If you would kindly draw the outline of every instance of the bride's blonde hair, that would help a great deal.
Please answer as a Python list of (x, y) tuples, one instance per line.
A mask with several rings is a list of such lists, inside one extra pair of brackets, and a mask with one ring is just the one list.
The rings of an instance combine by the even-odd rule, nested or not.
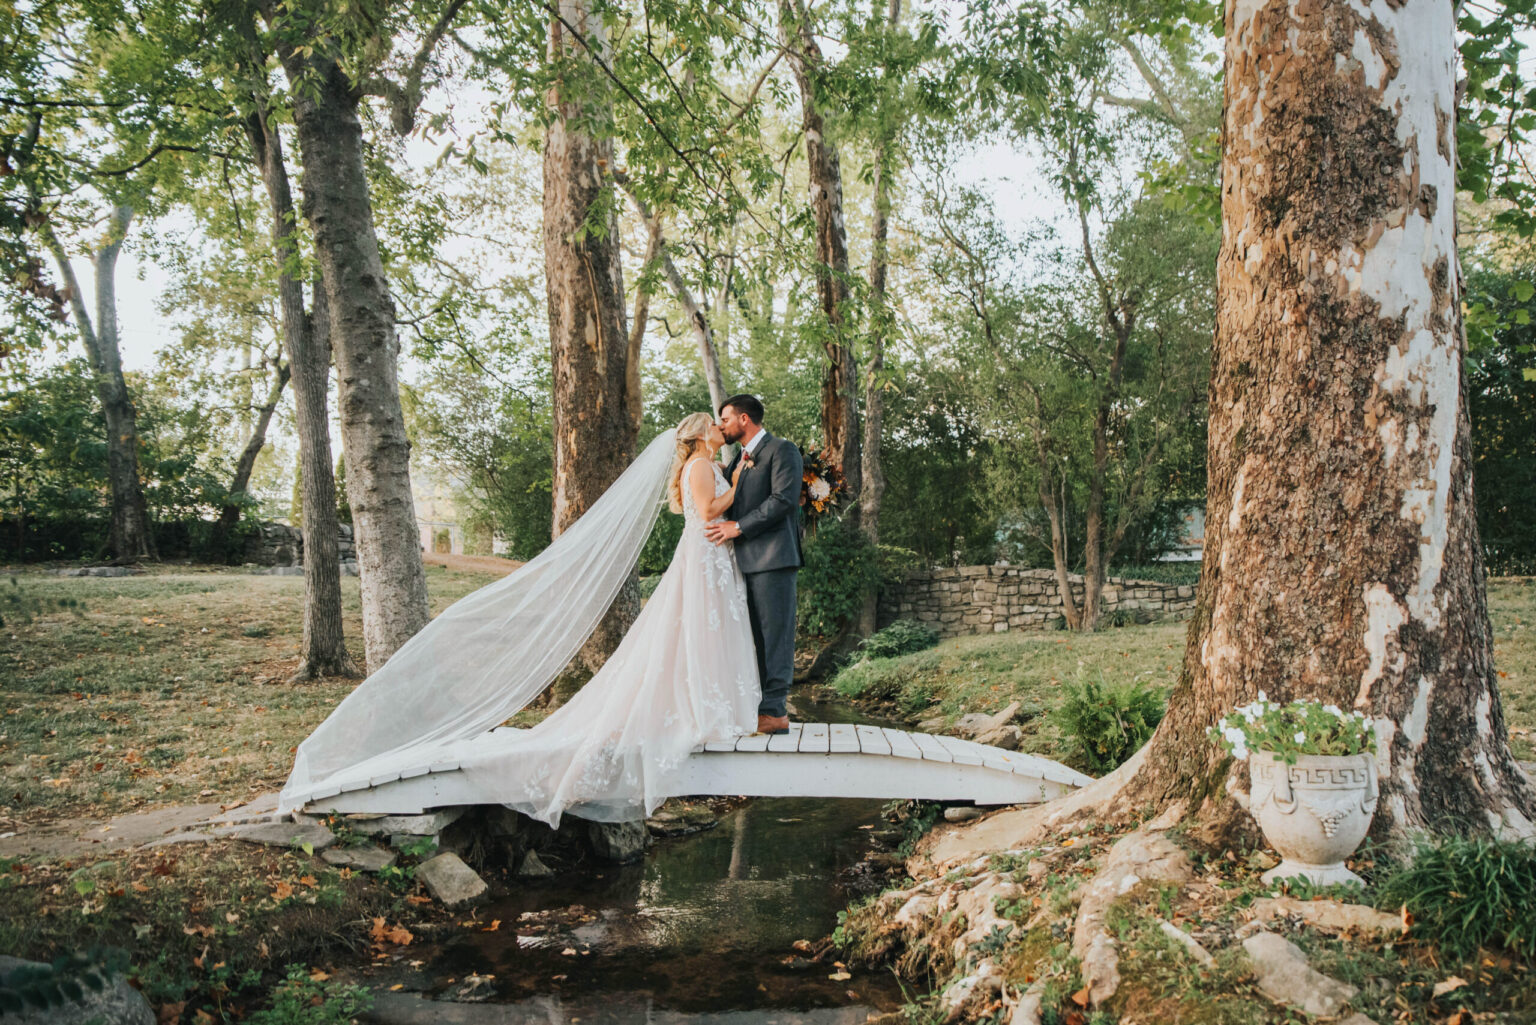
[(669, 477), (668, 494), (670, 511), (676, 514), (683, 513), (681, 476), (684, 467), (691, 456), (701, 449), (714, 419), (708, 413), (698, 412), (684, 417), (675, 430), (676, 450)]

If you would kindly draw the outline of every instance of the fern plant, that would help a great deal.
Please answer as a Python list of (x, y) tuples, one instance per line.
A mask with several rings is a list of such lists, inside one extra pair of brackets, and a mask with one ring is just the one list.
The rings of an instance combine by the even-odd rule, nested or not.
[(1150, 738), (1165, 713), (1165, 695), (1138, 682), (1115, 686), (1106, 684), (1100, 676), (1097, 680), (1087, 679), (1065, 685), (1063, 702), (1052, 714), (1070, 748), (1069, 757), (1090, 773), (1102, 775), (1123, 763)]

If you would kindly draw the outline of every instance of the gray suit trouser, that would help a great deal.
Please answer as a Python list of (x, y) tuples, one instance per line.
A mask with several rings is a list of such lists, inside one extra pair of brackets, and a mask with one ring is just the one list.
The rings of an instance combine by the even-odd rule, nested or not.
[(787, 715), (787, 695), (793, 679), (796, 617), (796, 568), (790, 567), (744, 574), (748, 601), (749, 620), (754, 642), (762, 694), (758, 710), (760, 715), (780, 717)]

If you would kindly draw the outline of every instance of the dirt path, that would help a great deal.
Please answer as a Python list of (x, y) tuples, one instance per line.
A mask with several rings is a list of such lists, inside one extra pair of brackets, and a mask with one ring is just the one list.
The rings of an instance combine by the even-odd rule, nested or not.
[(424, 563), (431, 565), (440, 565), (446, 568), (458, 571), (489, 572), (504, 576), (523, 565), (523, 562), (506, 559), (496, 556), (483, 556), (426, 552), (422, 554)]

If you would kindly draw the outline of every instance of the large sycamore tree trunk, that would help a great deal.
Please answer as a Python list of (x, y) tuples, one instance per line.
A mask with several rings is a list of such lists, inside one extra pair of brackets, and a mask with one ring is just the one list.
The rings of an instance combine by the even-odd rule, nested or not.
[(106, 428), (111, 509), (110, 546), (115, 561), (124, 562), (157, 557), (139, 470), (136, 412), (123, 375), (118, 338), (118, 324), (115, 285), (116, 263), (133, 217), (132, 208), (120, 204), (113, 209), (105, 237), (94, 255), (96, 310), (94, 324), (86, 308), (71, 262), (52, 228), (44, 225), (44, 237), (67, 287), (72, 312), (93, 374)]
[[(612, 188), (606, 175), (614, 165), (612, 141), (589, 135), (582, 125), (603, 120), (598, 106), (612, 101), (589, 81), (565, 89), (558, 81), (546, 97), (550, 115), (545, 133), (543, 214), (547, 298), (553, 374), (553, 532), (556, 537), (581, 516), (634, 459), (637, 421), (628, 385), (630, 357), (617, 216), (605, 193)], [(585, 0), (562, 0), (550, 21), (548, 43), (549, 60), (574, 69), (589, 60), (576, 32), (598, 53), (606, 51), (607, 30)], [(618, 644), (639, 609), (638, 590), (630, 580), (578, 659), (594, 672)], [(609, 212), (603, 231), (590, 230), (592, 210), (605, 204)]]
[(246, 120), (247, 138), (266, 187), (273, 224), (273, 254), (276, 261), (282, 326), (293, 384), (296, 423), (300, 446), (301, 529), (304, 541), (305, 598), (300, 664), (290, 682), (300, 682), (326, 676), (351, 676), (359, 673), (344, 644), (338, 539), (339, 529), (329, 434), (328, 393), (330, 354), (328, 304), (323, 286), (314, 288), (313, 314), (306, 312), (298, 249), (295, 209), (280, 135), (273, 127), (264, 100), (258, 97), (257, 108)]
[(1205, 562), (1181, 680), (1140, 770), (1122, 796), (1137, 804), (1189, 801), (1209, 823), (1238, 822), (1221, 793), (1229, 770), (1204, 730), (1229, 709), (1264, 690), (1273, 698), (1314, 697), (1361, 710), (1381, 721), (1379, 831), (1504, 829), (1529, 834), (1533, 789), (1510, 755), (1495, 674), (1472, 492), (1454, 220), (1455, 43), (1452, 4), (1427, 0), (1330, 1), (1300, 6), (1274, 1), (1227, 5), (1222, 244), (1218, 268), (1218, 318), (1210, 396), (1209, 487)]
[[(306, 58), (289, 48), (282, 55), (292, 90), (294, 118), (304, 166), (303, 211), (311, 227), (327, 301), (338, 381), (338, 399), (344, 451), (348, 454), (347, 496), (356, 532), (366, 658), (370, 670), (378, 668), (431, 618), (409, 472), (409, 447), (398, 390), (395, 313), (378, 247), (364, 162), (358, 92), (335, 60), (318, 54)], [(305, 460), (305, 473), (322, 465), (319, 457)]]
[(836, 145), (827, 137), (824, 117), (818, 106), (815, 77), (825, 62), (802, 0), (780, 0), (780, 34), (796, 78), (802, 104), (802, 127), (806, 141), (810, 203), (816, 228), (816, 274), (818, 303), (827, 323), (823, 346), (827, 360), (823, 373), (820, 415), (825, 451), (843, 471), (850, 501), (860, 495), (861, 462), (857, 402), (857, 372), (849, 336), (850, 278), (840, 162)]

